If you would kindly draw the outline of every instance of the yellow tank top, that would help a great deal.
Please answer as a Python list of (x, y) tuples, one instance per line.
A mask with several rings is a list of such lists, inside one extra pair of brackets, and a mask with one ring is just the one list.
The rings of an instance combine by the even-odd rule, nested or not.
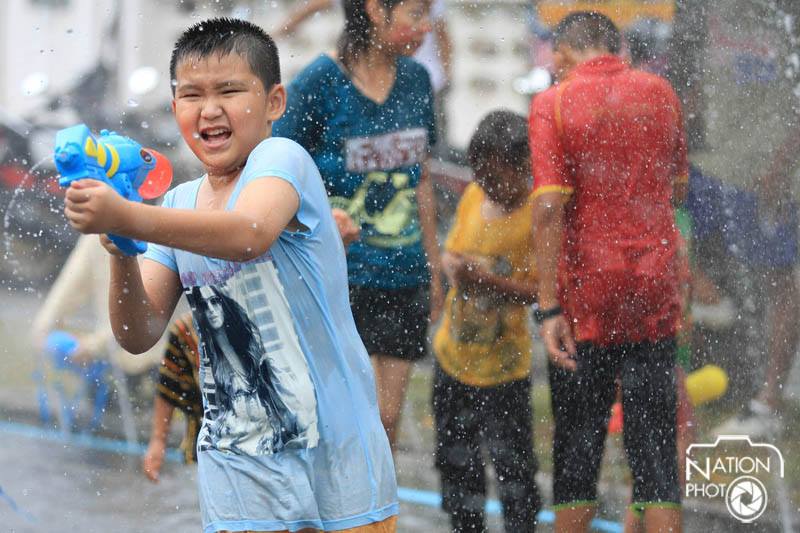
[[(531, 364), (531, 341), (528, 306), (512, 303), (498, 296), (468, 293), (457, 286), (451, 287), (447, 295), (443, 317), (434, 339), (433, 348), (439, 364), (446, 373), (465, 384), (480, 387), (491, 386), (528, 377)], [(533, 259), (533, 240), (532, 224), (533, 200), (530, 196), (525, 204), (504, 216), (488, 220), (482, 216), (481, 206), (485, 198), (483, 190), (474, 182), (467, 187), (459, 204), (453, 225), (445, 245), (447, 251), (470, 256), (481, 263), (493, 273), (515, 279), (533, 281), (536, 277)]]

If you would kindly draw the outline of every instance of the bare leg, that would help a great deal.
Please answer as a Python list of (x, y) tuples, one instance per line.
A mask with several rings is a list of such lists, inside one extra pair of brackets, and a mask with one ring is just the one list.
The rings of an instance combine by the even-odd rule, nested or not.
[(624, 533), (644, 533), (645, 531), (641, 513), (640, 515), (628, 506), (624, 520)]
[(555, 514), (555, 520), (554, 529), (556, 533), (583, 533), (588, 531), (589, 525), (596, 512), (596, 505), (577, 505), (574, 507), (570, 507), (558, 509)]
[(645, 531), (648, 533), (681, 533), (682, 529), (681, 516), (681, 510), (678, 508), (666, 508), (652, 507), (645, 510)]
[(384, 355), (372, 355), (371, 360), (375, 371), (378, 401), (382, 422), (393, 451), (395, 447), (400, 416), (403, 406), (412, 362), (406, 360)]

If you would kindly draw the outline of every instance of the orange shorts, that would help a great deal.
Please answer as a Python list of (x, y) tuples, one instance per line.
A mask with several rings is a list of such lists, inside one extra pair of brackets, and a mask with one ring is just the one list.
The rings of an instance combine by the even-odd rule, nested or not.
[[(397, 516), (395, 515), (382, 521), (343, 530), (339, 530), (335, 533), (396, 533), (397, 525)], [(304, 529), (296, 533), (318, 533), (320, 530), (308, 529)], [(248, 531), (242, 533), (262, 533), (260, 532)], [(289, 533), (288, 530), (274, 533)]]

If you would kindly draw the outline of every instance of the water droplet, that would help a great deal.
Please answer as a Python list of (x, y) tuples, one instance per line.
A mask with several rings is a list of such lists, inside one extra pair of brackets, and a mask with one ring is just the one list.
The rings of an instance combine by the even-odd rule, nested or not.
[(122, 324), (123, 330), (127, 331), (129, 328), (127, 324), (123, 324), (123, 326)]
[(130, 107), (134, 107), (134, 108), (139, 106), (139, 102), (136, 100), (132, 98), (129, 98), (127, 101), (127, 105)]
[(193, 131), (192, 136), (195, 139), (199, 139), (200, 137), (200, 136), (199, 132), (194, 132)]
[(149, 127), (149, 123), (146, 121), (142, 121), (141, 124), (140, 124), (143, 129), (148, 129)]

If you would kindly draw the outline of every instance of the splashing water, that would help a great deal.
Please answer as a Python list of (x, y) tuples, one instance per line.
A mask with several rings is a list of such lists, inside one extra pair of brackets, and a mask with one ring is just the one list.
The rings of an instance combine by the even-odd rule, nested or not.
[[(55, 220), (62, 220), (60, 207), (53, 205), (60, 200), (55, 196), (47, 196), (43, 188), (44, 182), (40, 184), (31, 181), (43, 164), (54, 161), (51, 155), (34, 164), (24, 175), (12, 193), (10, 199), (3, 212), (3, 258), (4, 266), (2, 274), (4, 281), (18, 285), (29, 291), (34, 289), (32, 283), (42, 281), (53, 273), (61, 255), (65, 256), (68, 250), (54, 245), (63, 243), (72, 245), (62, 230), (67, 226), (65, 221), (61, 224), (54, 224)], [(34, 191), (33, 197), (28, 199), (24, 193)], [(23, 203), (26, 198), (30, 203)]]

